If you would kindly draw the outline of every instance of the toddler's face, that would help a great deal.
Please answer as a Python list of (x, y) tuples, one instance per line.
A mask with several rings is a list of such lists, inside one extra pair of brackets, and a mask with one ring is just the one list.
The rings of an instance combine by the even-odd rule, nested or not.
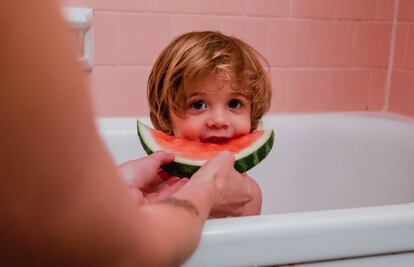
[(188, 96), (187, 106), (185, 108), (185, 116), (183, 118), (171, 113), (174, 135), (188, 140), (204, 142), (214, 142), (212, 143), (224, 142), (232, 138), (247, 134), (250, 132), (251, 125), (250, 116), (251, 111), (250, 102), (248, 98), (242, 94), (233, 90), (230, 83), (211, 75), (199, 88), (195, 88), (194, 92)]

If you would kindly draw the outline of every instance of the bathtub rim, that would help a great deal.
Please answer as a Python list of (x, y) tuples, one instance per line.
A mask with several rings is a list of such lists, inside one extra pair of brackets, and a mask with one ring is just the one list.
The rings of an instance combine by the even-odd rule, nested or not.
[[(267, 265), (301, 263), (380, 255), (395, 253), (402, 253), (414, 251), (414, 238), (407, 238), (414, 235), (414, 202), (404, 204), (381, 206), (301, 212), (244, 217), (207, 220), (204, 227), (200, 244), (193, 256), (188, 260), (185, 266), (202, 266), (206, 262), (212, 266), (224, 266)], [(226, 251), (225, 255), (222, 251)]]

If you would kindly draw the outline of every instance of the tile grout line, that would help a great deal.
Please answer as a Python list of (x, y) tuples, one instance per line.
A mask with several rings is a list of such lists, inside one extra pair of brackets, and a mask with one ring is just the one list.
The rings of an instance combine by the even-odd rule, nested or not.
[(395, 49), (396, 43), (396, 33), (398, 21), (398, 16), (399, 0), (395, 0), (394, 5), (393, 19), (391, 37), (390, 44), (390, 48), (388, 65), (386, 77), (385, 88), (385, 94), (384, 105), (382, 110), (384, 111), (388, 111), (389, 107), (389, 99), (391, 91), (391, 85), (392, 75), (394, 64)]

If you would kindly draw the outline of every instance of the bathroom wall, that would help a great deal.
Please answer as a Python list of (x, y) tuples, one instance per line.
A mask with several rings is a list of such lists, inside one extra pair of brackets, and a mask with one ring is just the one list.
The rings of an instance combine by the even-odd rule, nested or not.
[(392, 75), (388, 109), (390, 111), (400, 113), (414, 117), (414, 1), (410, 0), (400, 0), (399, 4), (398, 21), (396, 28), (395, 51), (395, 57)]
[[(95, 54), (95, 66), (89, 74), (92, 98), (97, 116), (131, 116), (147, 114), (146, 93), (146, 81), (152, 65), (158, 53), (176, 35), (193, 30), (219, 30), (226, 34), (237, 36), (257, 48), (270, 62), (274, 96), (272, 101), (271, 112), (375, 111), (389, 110), (414, 115), (410, 102), (414, 102), (413, 72), (414, 66), (414, 5), (412, 0), (204, 0), (58, 0), (62, 6), (86, 6), (94, 8)], [(395, 50), (391, 50), (395, 1), (399, 1), (400, 10), (396, 30)], [(391, 64), (390, 58), (395, 58), (395, 65)]]

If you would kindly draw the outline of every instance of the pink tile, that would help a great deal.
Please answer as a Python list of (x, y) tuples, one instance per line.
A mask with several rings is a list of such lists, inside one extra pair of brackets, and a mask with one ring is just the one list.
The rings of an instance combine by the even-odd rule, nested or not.
[(287, 69), (276, 69), (272, 68), (271, 71), (272, 94), (272, 98), (271, 107), (269, 111), (271, 113), (282, 112), (286, 111), (286, 106), (288, 87), (289, 70)]
[(132, 13), (130, 14), (126, 13), (121, 15), (121, 44), (120, 63), (126, 65), (152, 65), (158, 55), (171, 40), (172, 39), (171, 30), (171, 19), (169, 15), (142, 14)]
[(399, 7), (398, 12), (399, 10), (398, 19), (400, 21), (414, 21), (414, 1), (410, 0), (399, 0)]
[(368, 110), (371, 111), (380, 111), (383, 109), (385, 98), (385, 94), (386, 78), (387, 72), (386, 70), (382, 70), (376, 69), (378, 70), (371, 70), (370, 73), (370, 79), (368, 91)]
[(120, 15), (117, 13), (104, 13), (99, 11), (95, 12), (93, 20), (94, 28), (95, 65), (110, 64), (115, 65), (119, 64), (120, 42)]
[(312, 24), (312, 42), (311, 59), (310, 61), (312, 66), (325, 66), (329, 67), (350, 66), (352, 58), (352, 42), (353, 26), (352, 22), (317, 21)]
[(257, 18), (235, 17), (223, 17), (219, 20), (221, 25), (220, 28), (221, 32), (228, 35), (234, 36), (244, 41), (253, 47), (257, 50), (263, 55), (265, 54), (266, 35), (267, 29), (267, 19)]
[(220, 31), (224, 34), (236, 37), (242, 39), (243, 39), (245, 35), (246, 27), (247, 21), (246, 23), (247, 18), (243, 17), (226, 17), (224, 16), (220, 18)]
[(60, 6), (71, 7), (92, 7), (91, 0), (58, 0), (57, 2)]
[(370, 19), (374, 18), (375, 6), (375, 0), (335, 0), (334, 15), (335, 18), (344, 19)]
[(145, 0), (89, 0), (92, 6), (93, 7), (97, 10), (118, 11), (144, 11), (145, 9)]
[(376, 0), (375, 11), (375, 19), (378, 20), (391, 20), (393, 19), (394, 5), (395, 0)]
[(313, 1), (305, 0), (292, 0), (292, 16), (299, 18), (332, 18), (333, 16), (334, 5), (334, 1), (330, 0), (311, 0)]
[(405, 24), (398, 23), (397, 27), (396, 28), (396, 36), (394, 54), (394, 68), (401, 69), (405, 69), (407, 66), (407, 51), (408, 47), (409, 31), (409, 25)]
[(266, 56), (269, 60), (272, 66), (309, 66), (311, 41), (311, 27), (312, 23), (311, 21), (277, 20), (271, 20), (269, 23), (268, 33), (266, 47)]
[(399, 113), (410, 116), (414, 116), (414, 72), (394, 71), (392, 81), (392, 88), (390, 93), (389, 104), (389, 111)]
[(329, 110), (336, 111), (359, 111), (367, 109), (368, 99), (368, 95), (369, 79), (370, 73), (366, 70), (333, 70), (333, 82), (332, 93), (329, 102)]
[(289, 75), (286, 100), (286, 110), (289, 112), (322, 112), (327, 111), (328, 102), (332, 84), (332, 74), (330, 70), (298, 70), (292, 69)]
[(147, 1), (146, 8), (146, 10), (150, 11), (161, 12), (166, 12), (187, 13), (196, 13), (197, 9), (197, 2), (193, 0), (173, 0), (175, 1), (167, 0), (149, 0), (151, 1)]
[(353, 59), (353, 63), (355, 66), (372, 67), (384, 67), (388, 66), (389, 51), (390, 47), (391, 29), (392, 28), (390, 23), (378, 23), (360, 22), (355, 24), (354, 43)]
[(407, 59), (407, 68), (411, 70), (414, 70), (414, 23), (410, 25), (409, 43), (408, 41)]
[(246, 0), (245, 3), (245, 11), (246, 15), (253, 16), (258, 16), (279, 17), (288, 17), (289, 15), (290, 4), (288, 0)]
[(174, 37), (181, 34), (192, 31), (207, 31), (205, 30), (215, 31), (220, 30), (220, 20), (216, 17), (208, 16), (186, 15), (173, 15), (172, 18), (172, 32)]
[(144, 115), (148, 114), (148, 107), (146, 97), (146, 82), (151, 69), (142, 67), (96, 67), (93, 71), (92, 76), (93, 85), (92, 90), (92, 98), (97, 116), (131, 116)]
[(227, 1), (219, 0), (199, 0), (199, 13), (202, 14), (210, 14), (219, 15), (217, 14), (226, 15), (239, 15), (243, 14), (243, 0), (225, 0)]
[(243, 35), (244, 40), (245, 40), (259, 52), (263, 56), (264, 56), (269, 63), (269, 58), (266, 57), (266, 42), (267, 40), (268, 20), (258, 19), (251, 18), (253, 19), (247, 19), (246, 22), (245, 30)]

